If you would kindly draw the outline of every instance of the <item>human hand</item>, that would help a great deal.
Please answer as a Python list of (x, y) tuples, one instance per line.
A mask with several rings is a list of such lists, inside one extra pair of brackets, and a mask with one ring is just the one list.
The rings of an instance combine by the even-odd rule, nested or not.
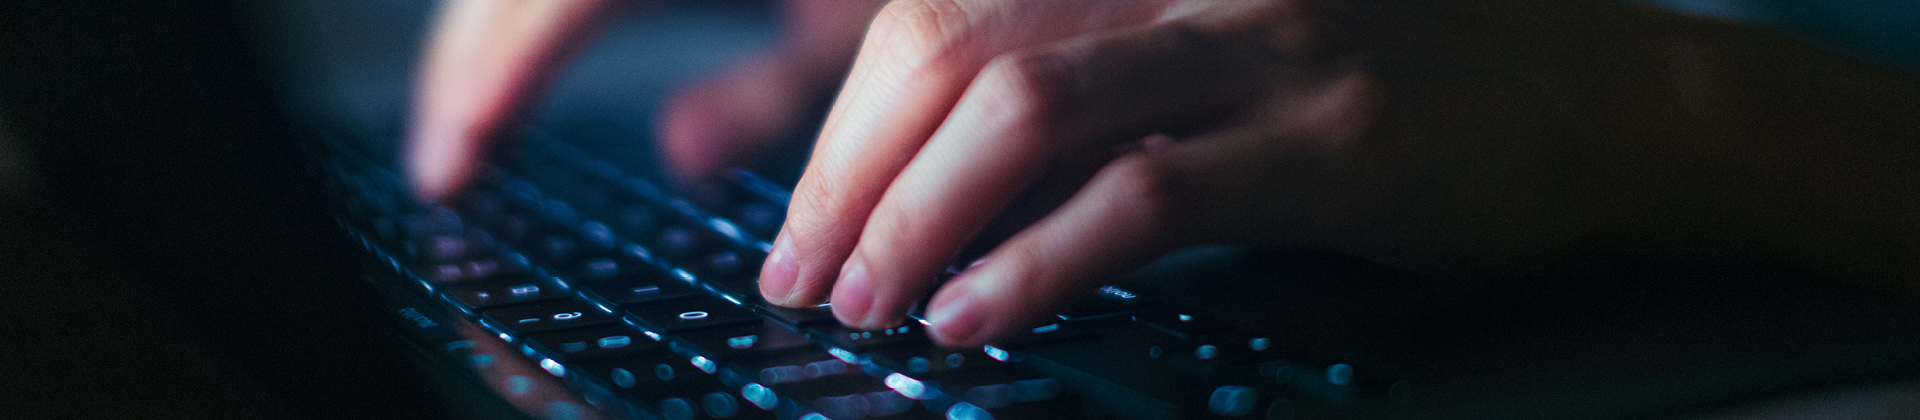
[[(1875, 233), (1896, 249), (1860, 258), (1846, 242), (1881, 222), (1914, 228), (1913, 170), (1914, 138), (1914, 81), (1829, 55), (1779, 35), (1610, 2), (1458, 1), (959, 0), (894, 2), (879, 14), (831, 113), (760, 280), (764, 296), (777, 305), (804, 306), (830, 299), (841, 322), (872, 330), (897, 325), (942, 269), (990, 225), (1037, 207), (1046, 213), (936, 292), (926, 312), (934, 340), (950, 346), (978, 345), (1011, 335), (1164, 252), (1204, 242), (1248, 242), (1341, 250), (1419, 271), (1471, 276), (1521, 273), (1582, 255), (1643, 253), (1782, 258), (1820, 269), (1856, 267), (1845, 258), (1887, 266), (1920, 249), (1914, 229)], [(1073, 192), (1057, 209), (1044, 196)], [(1810, 147), (1809, 139), (1843, 139)]]
[[(526, 1), (461, 0), (448, 2), (439, 19), (420, 72), (408, 134), (407, 164), (412, 185), (422, 198), (430, 201), (459, 190), (470, 180), (488, 148), (509, 135), (571, 53), (587, 40), (621, 2), (612, 0)], [(792, 0), (783, 3), (788, 29), (779, 45), (719, 76), (697, 83), (674, 96), (659, 121), (659, 145), (671, 174), (683, 180), (695, 180), (729, 167), (749, 165), (803, 124), (816, 96), (828, 95), (844, 74), (868, 20), (883, 2), (879, 0), (824, 2)]]

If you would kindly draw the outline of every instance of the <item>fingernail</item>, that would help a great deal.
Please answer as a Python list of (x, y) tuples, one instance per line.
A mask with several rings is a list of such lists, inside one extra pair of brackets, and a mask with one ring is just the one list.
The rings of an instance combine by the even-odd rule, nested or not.
[(959, 295), (947, 300), (929, 312), (927, 318), (936, 341), (945, 344), (967, 343), (978, 334), (986, 319), (975, 307), (975, 297), (967, 291), (955, 290)]
[(832, 301), (836, 317), (844, 324), (862, 329), (870, 329), (870, 312), (873, 302), (873, 295), (864, 260), (856, 256), (845, 267), (837, 281)]
[(775, 305), (788, 305), (797, 291), (794, 286), (797, 280), (798, 266), (794, 253), (794, 246), (789, 235), (783, 233), (778, 236), (763, 266), (759, 283), (763, 297)]
[(973, 260), (964, 270), (971, 270), (975, 268), (979, 267), (985, 264), (989, 261), (988, 257), (983, 257)]

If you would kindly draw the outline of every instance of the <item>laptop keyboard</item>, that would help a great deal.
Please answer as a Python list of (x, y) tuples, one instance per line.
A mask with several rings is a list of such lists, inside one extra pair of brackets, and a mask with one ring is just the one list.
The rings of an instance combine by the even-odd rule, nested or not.
[[(471, 190), (436, 207), (413, 204), (395, 171), (340, 158), (333, 165), (345, 203), (341, 222), (393, 271), (376, 279), (429, 302), (449, 320), (474, 324), (558, 379), (608, 417), (659, 419), (818, 419), (1313, 418), (1365, 416), (1389, 400), (1391, 377), (1289, 344), (1285, 338), (1236, 328), (1229, 322), (1111, 285), (1053, 323), (991, 347), (946, 350), (930, 343), (917, 316), (900, 328), (859, 332), (837, 324), (827, 307), (787, 308), (764, 304), (754, 279), (784, 216), (790, 193), (745, 171), (730, 172), (725, 189), (695, 202), (565, 144), (549, 141), (530, 145), (515, 170), (485, 167)], [(407, 308), (401, 316), (416, 322), (422, 308)]]

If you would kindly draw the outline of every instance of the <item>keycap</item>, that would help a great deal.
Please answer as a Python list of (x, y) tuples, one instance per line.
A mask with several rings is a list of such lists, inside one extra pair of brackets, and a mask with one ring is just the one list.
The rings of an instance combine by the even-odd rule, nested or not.
[(450, 283), (440, 288), (442, 296), (465, 311), (470, 313), (482, 309), (511, 304), (535, 302), (565, 298), (571, 291), (565, 284), (554, 279), (529, 276), (514, 277), (477, 282)]
[(702, 281), (725, 293), (735, 296), (745, 301), (757, 302), (761, 301), (761, 294), (757, 284), (758, 269), (766, 257), (766, 253), (756, 250), (724, 250), (698, 257), (697, 260), (684, 266)]
[(666, 347), (665, 343), (655, 341), (633, 327), (621, 324), (611, 324), (559, 331), (531, 333), (523, 336), (523, 345), (529, 347), (540, 356), (554, 359), (564, 363), (573, 361), (603, 359), (633, 355)]
[(796, 328), (801, 328), (823, 323), (838, 322), (831, 310), (830, 305), (823, 305), (801, 308), (793, 308), (767, 304), (755, 305), (756, 310), (768, 315), (781, 322)]
[(586, 296), (612, 305), (623, 307), (646, 302), (699, 295), (704, 293), (679, 279), (671, 277), (666, 272), (651, 268), (647, 270), (634, 270), (609, 278), (592, 278), (577, 280), (574, 285)]
[(436, 206), (423, 212), (406, 216), (402, 220), (406, 237), (411, 238), (425, 238), (440, 235), (460, 235), (465, 229), (465, 224), (461, 216), (453, 210), (443, 206)]
[(995, 344), (996, 347), (1009, 350), (1022, 350), (1042, 346), (1075, 341), (1097, 339), (1110, 332), (1124, 330), (1139, 330), (1140, 326), (1126, 318), (1120, 317), (1101, 317), (1081, 320), (1064, 320), (1035, 327)]
[(1155, 305), (1149, 308), (1142, 309), (1134, 315), (1139, 322), (1147, 323), (1161, 328), (1167, 332), (1187, 338), (1197, 338), (1201, 336), (1226, 332), (1231, 330), (1232, 326), (1220, 320), (1207, 316), (1197, 314), (1193, 311), (1172, 305)]
[(1207, 404), (1208, 409), (1212, 414), (1225, 417), (1241, 417), (1250, 414), (1258, 407), (1259, 395), (1257, 391), (1252, 388), (1243, 386), (1223, 386), (1215, 389), (1211, 394)]
[(624, 307), (626, 314), (646, 327), (658, 332), (669, 334), (699, 329), (755, 322), (761, 319), (749, 309), (712, 296), (703, 295), (644, 302)]
[(824, 356), (825, 352), (821, 350), (802, 334), (777, 323), (762, 321), (761, 322), (691, 331), (676, 335), (672, 343), (677, 348), (685, 348), (684, 353), (700, 354), (721, 363), (750, 362), (757, 358), (768, 357), (776, 353), (797, 348), (805, 348)]
[(922, 325), (915, 322), (909, 322), (904, 325), (879, 331), (861, 331), (838, 324), (816, 324), (808, 329), (810, 336), (823, 341), (831, 346), (855, 352), (864, 352), (871, 348), (902, 344), (930, 344)]
[(482, 319), (501, 329), (505, 332), (515, 334), (548, 331), (610, 323), (616, 320), (614, 316), (596, 306), (582, 300), (564, 300), (558, 301), (508, 306), (485, 310), (481, 313)]
[(1083, 320), (1106, 317), (1129, 315), (1156, 302), (1137, 295), (1118, 286), (1106, 286), (1097, 290), (1095, 295), (1078, 303), (1065, 313), (1061, 314), (1061, 318), (1068, 320)]
[(624, 235), (639, 235), (653, 231), (662, 218), (659, 212), (651, 203), (635, 202), (630, 201), (613, 205), (608, 214), (604, 216), (609, 227)]
[(762, 202), (750, 202), (735, 206), (729, 214), (743, 229), (759, 238), (770, 240), (776, 236), (784, 221), (786, 209), (784, 205)]

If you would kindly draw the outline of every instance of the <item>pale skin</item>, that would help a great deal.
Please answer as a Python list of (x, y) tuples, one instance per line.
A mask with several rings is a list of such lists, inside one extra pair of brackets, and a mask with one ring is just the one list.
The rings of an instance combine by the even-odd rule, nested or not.
[[(948, 346), (974, 346), (1009, 337), (1154, 257), (1188, 245), (1223, 242), (1334, 249), (1421, 272), (1468, 277), (1515, 275), (1589, 255), (1666, 255), (1773, 259), (1869, 287), (1920, 294), (1920, 193), (1920, 84), (1909, 76), (1827, 53), (1784, 36), (1632, 6), (1559, 1), (903, 0), (886, 5), (874, 18), (825, 124), (760, 282), (767, 301), (801, 307), (830, 300), (841, 322), (871, 330), (898, 325), (919, 296), (935, 293), (926, 313), (933, 339)], [(932, 281), (972, 241), (1007, 219), (1021, 227), (982, 260), (935, 292)], [(424, 192), (445, 193), (462, 179), (432, 178)], [(416, 183), (433, 166), (415, 154)]]

